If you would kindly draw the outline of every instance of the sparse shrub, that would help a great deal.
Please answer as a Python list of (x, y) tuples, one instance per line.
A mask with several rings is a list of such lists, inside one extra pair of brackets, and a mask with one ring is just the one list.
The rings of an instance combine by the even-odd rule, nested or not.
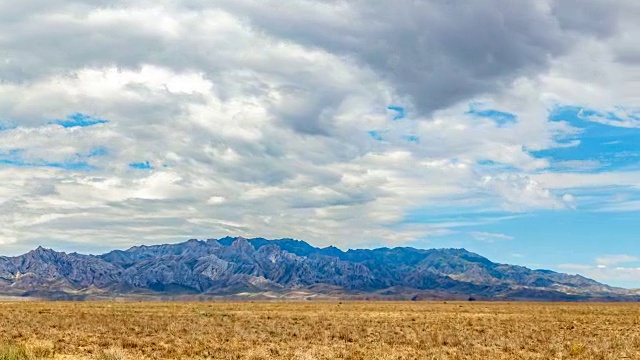
[(569, 352), (571, 356), (578, 356), (582, 355), (585, 351), (586, 349), (585, 345), (584, 345), (580, 343), (571, 343), (570, 345)]
[(109, 348), (111, 349), (103, 350), (99, 351), (99, 352), (94, 358), (94, 360), (122, 360), (126, 359), (126, 355), (122, 349), (116, 348)]
[(33, 358), (38, 359), (49, 358), (55, 356), (55, 346), (52, 342), (48, 341), (33, 341), (26, 344), (25, 347), (28, 353), (30, 353)]
[(35, 359), (35, 358), (24, 345), (18, 344), (8, 344), (0, 347), (0, 360), (31, 360)]
[(18, 343), (11, 343), (0, 346), (0, 360), (34, 360), (45, 359), (53, 357), (55, 353), (54, 349), (54, 345), (52, 342), (42, 341), (34, 341), (26, 344)]

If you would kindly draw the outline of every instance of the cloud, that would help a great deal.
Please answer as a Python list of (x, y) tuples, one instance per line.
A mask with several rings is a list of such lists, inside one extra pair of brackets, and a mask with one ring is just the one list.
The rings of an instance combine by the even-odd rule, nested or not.
[[(565, 174), (549, 170), (553, 162), (535, 155), (536, 150), (567, 146), (567, 139), (582, 133), (567, 121), (548, 122), (549, 111), (560, 103), (605, 110), (637, 103), (633, 41), (625, 38), (627, 33), (638, 34), (636, 22), (626, 9), (637, 6), (626, 0), (613, 5), (594, 0), (566, 5), (565, 0), (525, 1), (516, 6), (506, 0), (485, 0), (462, 5), (452, 2), (402, 0), (393, 4), (364, 2), (288, 0), (274, 4), (251, 0), (217, 1), (175, 0), (152, 3), (143, 0), (111, 1), (107, 7), (83, 0), (65, 1), (32, 1), (0, 6), (0, 175), (4, 180), (0, 187), (0, 236), (10, 253), (52, 242), (91, 249), (226, 235), (305, 238), (316, 244), (349, 247), (400, 244), (448, 233), (451, 229), (406, 219), (417, 209), (440, 209), (453, 204), (469, 211), (523, 212), (544, 209), (567, 210), (581, 203), (573, 188), (617, 183), (637, 184), (636, 174)], [(476, 115), (468, 116), (470, 104), (482, 104)], [(593, 163), (568, 163), (564, 166), (589, 168)]]
[(553, 164), (556, 169), (560, 169), (570, 171), (592, 171), (601, 168), (603, 164), (597, 160), (568, 160), (564, 161), (558, 161)]
[(569, 271), (579, 271), (584, 272), (582, 271), (592, 270), (594, 267), (592, 265), (578, 264), (568, 263), (564, 263), (566, 264), (561, 264), (557, 265), (558, 268), (562, 270)]
[[(558, 269), (571, 272), (576, 272), (587, 277), (600, 281), (607, 282), (613, 282), (629, 284), (637, 282), (638, 276), (640, 276), (640, 267), (634, 266), (639, 262), (639, 257), (626, 254), (619, 254), (615, 255), (604, 255), (595, 259), (595, 264), (561, 264), (557, 266)], [(619, 266), (624, 264), (628, 266)]]
[[(372, 4), (360, 1), (350, 2), (336, 1), (332, 2), (292, 1), (274, 7), (255, 0), (224, 2), (230, 12), (240, 14), (250, 19), (252, 25), (278, 37), (305, 44), (321, 47), (333, 52), (351, 56), (384, 76), (401, 94), (410, 96), (417, 109), (424, 114), (445, 108), (468, 98), (503, 87), (519, 77), (539, 73), (550, 65), (550, 58), (567, 53), (580, 36), (611, 36), (618, 22), (618, 8), (614, 6), (603, 6), (601, 1), (580, 2), (579, 18), (561, 1), (523, 1), (515, 8), (509, 1), (487, 0), (463, 5), (438, 1), (399, 1), (390, 6), (386, 3)], [(293, 8), (299, 16), (291, 18)]]
[(627, 255), (606, 255), (596, 259), (596, 264), (601, 265), (608, 267), (610, 266), (638, 261), (638, 257)]
[(485, 118), (495, 121), (498, 125), (502, 126), (515, 123), (517, 120), (517, 116), (511, 113), (501, 111), (493, 109), (484, 109), (480, 106), (483, 104), (470, 104), (469, 109), (466, 114), (480, 119)]
[(525, 176), (514, 174), (500, 174), (496, 176), (487, 176), (482, 179), (482, 186), (489, 191), (498, 194), (503, 200), (503, 206), (512, 211), (522, 211), (529, 208), (553, 209), (570, 208), (574, 206), (574, 198), (569, 194), (565, 194), (561, 196), (555, 195), (549, 190), (541, 186), (541, 184)]
[(474, 231), (469, 233), (474, 239), (485, 242), (489, 242), (489, 243), (501, 240), (510, 240), (514, 239), (514, 237), (509, 235), (499, 233), (495, 233), (485, 232)]
[(599, 266), (572, 264), (562, 264), (557, 267), (561, 270), (569, 272), (574, 272), (601, 282), (608, 283), (614, 283), (623, 284), (623, 286), (629, 286), (626, 284), (636, 284), (637, 280), (640, 275), (640, 267), (609, 267), (601, 265)]
[(17, 239), (10, 237), (1, 237), (0, 240), (0, 244), (4, 245), (13, 244), (17, 242)]
[(590, 188), (606, 187), (611, 185), (628, 186), (634, 186), (640, 183), (640, 172), (636, 171), (613, 171), (609, 172), (587, 173), (556, 173), (548, 172), (530, 175), (530, 177), (544, 186), (550, 189)]

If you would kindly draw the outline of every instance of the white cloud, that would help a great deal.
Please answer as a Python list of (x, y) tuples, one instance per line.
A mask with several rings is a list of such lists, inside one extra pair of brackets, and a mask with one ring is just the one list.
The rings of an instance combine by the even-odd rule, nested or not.
[[(636, 283), (640, 277), (640, 268), (638, 265), (639, 257), (626, 254), (618, 254), (616, 255), (604, 255), (595, 259), (595, 265), (587, 264), (561, 264), (557, 266), (558, 269), (570, 272), (576, 272), (584, 276), (607, 283), (613, 282), (622, 283)], [(619, 266), (624, 264), (628, 266)]]
[(636, 171), (613, 171), (609, 172), (589, 173), (555, 173), (547, 172), (539, 174), (532, 174), (530, 177), (544, 186), (550, 189), (594, 188), (601, 187), (606, 187), (612, 185), (625, 186), (627, 187), (640, 186), (640, 172)]
[(563, 263), (565, 264), (560, 264), (556, 267), (558, 268), (565, 271), (579, 271), (581, 272), (593, 269), (592, 265), (579, 264), (567, 263)]
[[(18, 251), (39, 243), (65, 242), (90, 249), (180, 240), (185, 238), (231, 235), (304, 238), (320, 245), (337, 244), (344, 247), (407, 243), (417, 239), (449, 233), (451, 229), (441, 225), (406, 224), (403, 220), (412, 210), (454, 204), (476, 211), (499, 210), (522, 212), (537, 209), (568, 209), (580, 203), (572, 188), (613, 184), (640, 185), (636, 173), (572, 174), (545, 173), (550, 162), (531, 155), (530, 150), (566, 146), (557, 141), (578, 131), (565, 122), (547, 122), (547, 110), (557, 103), (588, 104), (601, 110), (637, 103), (637, 65), (629, 36), (615, 36), (638, 30), (634, 18), (596, 0), (583, 1), (584, 10), (579, 18), (557, 1), (526, 1), (515, 9), (505, 0), (486, 0), (468, 6), (465, 12), (445, 2), (399, 2), (392, 6), (340, 1), (331, 2), (290, 0), (274, 5), (252, 0), (208, 2), (181, 0), (150, 2), (143, 0), (115, 1), (105, 8), (88, 1), (32, 1), (0, 6), (0, 124), (13, 124), (16, 128), (0, 130), (0, 214), (3, 251)], [(489, 119), (465, 115), (471, 102), (517, 115), (517, 122), (502, 126)], [(109, 121), (95, 126), (66, 128), (50, 122), (77, 112)], [(403, 106), (407, 112), (406, 119), (393, 122), (388, 105)], [(383, 141), (373, 140), (368, 131), (384, 132)], [(148, 162), (150, 169), (133, 169), (128, 164)], [(476, 236), (489, 238), (497, 235), (477, 232)], [(93, 170), (73, 168), (80, 162)], [(589, 26), (590, 15), (601, 20)], [(636, 5), (622, 1), (617, 7)]]
[(567, 264), (557, 267), (561, 270), (569, 272), (575, 272), (592, 279), (605, 283), (622, 283), (620, 284), (636, 283), (640, 277), (640, 267), (609, 267), (602, 265), (596, 266), (572, 264)]
[(615, 265), (633, 262), (639, 261), (637, 257), (623, 254), (624, 255), (607, 255), (600, 257), (596, 259), (596, 264), (603, 265), (607, 267)]
[(488, 190), (501, 196), (504, 200), (504, 206), (511, 211), (523, 211), (530, 208), (557, 209), (567, 208), (573, 206), (573, 197), (568, 194), (559, 197), (555, 195), (549, 190), (543, 187), (537, 182), (526, 176), (515, 174), (500, 174), (495, 176), (485, 176), (482, 180), (482, 186)]
[(483, 232), (477, 231), (476, 231), (468, 233), (475, 239), (481, 241), (488, 242), (492, 242), (502, 240), (510, 240), (514, 239), (514, 237), (509, 235), (498, 233)]
[(13, 244), (17, 242), (17, 239), (12, 237), (6, 236), (0, 236), (0, 244), (4, 245)]

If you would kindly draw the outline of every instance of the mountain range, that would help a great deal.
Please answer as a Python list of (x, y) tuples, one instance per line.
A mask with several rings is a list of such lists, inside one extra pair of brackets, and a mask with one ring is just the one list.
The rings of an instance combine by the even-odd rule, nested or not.
[(0, 257), (0, 295), (72, 300), (116, 298), (205, 299), (227, 298), (242, 299), (327, 299), (331, 298), (409, 300), (450, 299), (481, 300), (610, 301), (640, 301), (640, 292), (612, 287), (578, 275), (571, 275), (545, 270), (534, 270), (520, 266), (495, 263), (477, 254), (461, 249), (417, 249), (409, 247), (362, 249), (343, 251), (335, 247), (317, 248), (303, 241), (290, 239), (269, 240), (261, 238), (226, 237), (221, 239), (191, 240), (176, 244), (139, 246), (98, 255), (58, 252), (40, 247), (18, 257)]

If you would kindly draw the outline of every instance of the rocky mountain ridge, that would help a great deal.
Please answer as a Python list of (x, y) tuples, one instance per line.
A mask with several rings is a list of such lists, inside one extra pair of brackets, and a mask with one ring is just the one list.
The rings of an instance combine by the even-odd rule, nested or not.
[(82, 299), (115, 296), (249, 297), (274, 297), (294, 293), (309, 297), (318, 296), (348, 298), (393, 299), (468, 299), (557, 300), (569, 301), (592, 300), (637, 301), (640, 297), (629, 290), (611, 287), (578, 275), (569, 275), (546, 270), (532, 270), (525, 267), (495, 263), (477, 254), (461, 249), (418, 249), (407, 247), (351, 250), (343, 251), (334, 247), (316, 248), (303, 241), (290, 239), (269, 240), (261, 238), (250, 239), (226, 237), (221, 239), (191, 240), (177, 244), (132, 247), (127, 250), (118, 250), (97, 256), (58, 252), (40, 247), (18, 257), (0, 257), (0, 294), (5, 295), (69, 299)]

